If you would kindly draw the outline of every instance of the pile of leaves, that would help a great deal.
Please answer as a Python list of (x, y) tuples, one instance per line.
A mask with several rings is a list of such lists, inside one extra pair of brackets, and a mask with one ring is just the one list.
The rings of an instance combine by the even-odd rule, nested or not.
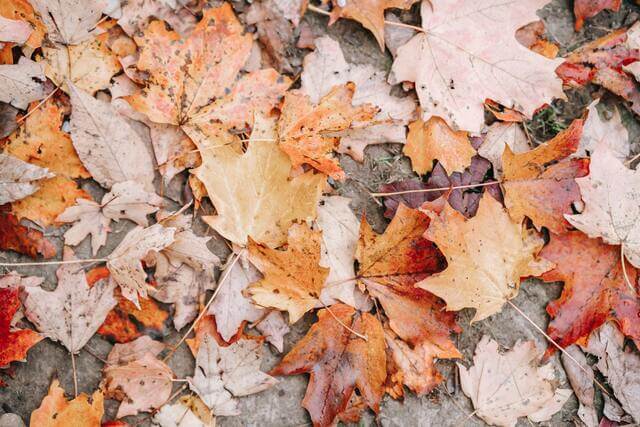
[[(396, 399), (433, 392), (444, 380), (436, 360), (457, 359), (461, 389), (473, 402), (473, 415), (492, 425), (513, 426), (521, 416), (533, 422), (550, 420), (571, 396), (546, 358), (560, 349), (568, 378), (580, 402), (579, 417), (588, 427), (600, 423), (594, 384), (605, 390), (604, 423), (640, 421), (640, 286), (640, 182), (627, 131), (617, 110), (606, 118), (596, 98), (581, 116), (547, 142), (535, 144), (523, 123), (545, 109), (569, 87), (599, 85), (622, 98), (629, 111), (640, 114), (640, 24), (617, 30), (560, 58), (536, 13), (548, 0), (421, 1), (421, 27), (403, 23), (394, 15), (385, 20), (385, 9), (411, 9), (416, 0), (390, 2), (338, 1), (316, 6), (299, 1), (257, 0), (250, 5), (210, 4), (199, 0), (2, 0), (0, 16), (0, 248), (35, 259), (0, 262), (0, 366), (7, 375), (41, 339), (56, 341), (68, 351), (75, 379), (75, 357), (96, 333), (116, 342), (104, 362), (102, 382), (92, 395), (68, 396), (56, 378), (30, 417), (30, 426), (124, 426), (129, 416), (147, 412), (146, 420), (161, 427), (213, 425), (215, 418), (240, 414), (239, 398), (273, 387), (279, 376), (309, 374), (303, 405), (315, 426), (358, 421), (367, 408), (377, 414), (384, 394)], [(565, 282), (561, 298), (548, 302), (547, 351), (523, 340), (504, 353), (491, 337), (482, 338), (471, 361), (465, 361), (454, 337), (463, 330), (455, 312), (473, 308), (475, 323), (506, 309), (523, 313), (513, 302), (523, 277)], [(383, 200), (390, 223), (381, 234), (334, 189), (350, 177), (341, 166), (340, 155), (363, 161), (366, 146), (390, 142), (402, 144), (416, 177), (375, 188), (370, 197)], [(338, 42), (327, 36), (316, 37), (301, 19), (306, 12), (359, 21), (394, 58), (390, 72), (347, 61)], [(269, 373), (261, 371), (262, 351), (268, 344), (281, 353), (289, 326), (306, 316), (316, 322)], [(577, 29), (603, 9), (618, 10), (621, 1), (574, 1)], [(192, 376), (177, 379), (167, 363), (185, 342), (197, 364)], [(42, 277), (20, 274), (27, 265), (57, 264), (57, 286), (46, 287)], [(183, 338), (169, 345), (158, 339), (169, 322)], [(115, 246), (109, 234), (119, 221), (133, 225)], [(104, 399), (121, 401), (114, 421), (104, 416)], [(47, 235), (58, 228), (64, 232), (62, 251)], [(216, 255), (210, 249), (212, 240), (228, 244), (229, 252)], [(209, 225), (205, 235), (195, 233), (196, 220)], [(593, 354), (599, 362), (590, 368), (584, 353)], [(297, 63), (292, 51), (305, 54)]]

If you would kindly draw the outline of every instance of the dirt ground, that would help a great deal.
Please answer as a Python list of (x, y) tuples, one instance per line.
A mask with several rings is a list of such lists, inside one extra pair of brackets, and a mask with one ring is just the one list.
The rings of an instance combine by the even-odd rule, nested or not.
[[(29, 351), (27, 362), (12, 364), (12, 375), (0, 375), (8, 386), (0, 389), (0, 413), (17, 413), (28, 424), (31, 411), (38, 407), (53, 377), (57, 377), (68, 392), (73, 390), (71, 362), (68, 352), (59, 344), (44, 340)], [(440, 367), (449, 379), (430, 395), (418, 398), (409, 393), (402, 403), (385, 397), (377, 422), (383, 426), (434, 426), (485, 425), (477, 417), (467, 417), (473, 410), (470, 402), (458, 387), (453, 362), (439, 362)], [(377, 231), (382, 232), (387, 222), (382, 215), (383, 209), (380, 202), (370, 197), (369, 192), (378, 190), (380, 185), (413, 176), (408, 159), (402, 157), (400, 145), (386, 144), (367, 148), (365, 162), (359, 163), (346, 156), (341, 157), (341, 163), (349, 178), (344, 183), (336, 186), (337, 193), (351, 198), (353, 211), (359, 216), (364, 212)], [(302, 375), (281, 378), (278, 385), (264, 392), (240, 400), (242, 416), (217, 419), (220, 426), (298, 426), (310, 424), (308, 415), (300, 405), (308, 379)], [(638, 19), (640, 9), (626, 2), (618, 13), (605, 12), (589, 22), (581, 33), (574, 33), (570, 0), (554, 0), (538, 13), (546, 23), (550, 38), (561, 46), (562, 55), (591, 40)], [(465, 357), (460, 363), (469, 364), (476, 345), (483, 335), (489, 335), (506, 348), (510, 348), (519, 340), (534, 340), (543, 348), (547, 346), (544, 337), (534, 329), (530, 323), (507, 305), (502, 312), (478, 323), (468, 324), (473, 314), (468, 309), (460, 313), (459, 322), (464, 329), (456, 344)], [(367, 63), (389, 70), (392, 61), (389, 53), (381, 53), (371, 34), (355, 23), (343, 20), (328, 28), (324, 17), (308, 12), (305, 18), (316, 35), (327, 34), (340, 41), (348, 61), (359, 63)], [(534, 322), (544, 328), (548, 321), (544, 306), (560, 294), (561, 284), (544, 284), (537, 280), (526, 280), (522, 285), (519, 295), (514, 301)], [(91, 393), (99, 384), (103, 364), (98, 358), (105, 358), (113, 344), (95, 335), (77, 358), (79, 392)], [(569, 93), (569, 100), (555, 103), (556, 123), (565, 124), (581, 114), (596, 92), (595, 87)], [(633, 151), (637, 151), (640, 126), (620, 101), (614, 97), (603, 93), (607, 109), (619, 108), (630, 133)], [(169, 363), (179, 379), (193, 374), (194, 360), (183, 345)], [(578, 421), (576, 400), (573, 396), (547, 425), (559, 426), (572, 425)], [(107, 244), (99, 253), (99, 257), (110, 253), (132, 226), (126, 220), (116, 224)], [(20, 274), (44, 276), (49, 290), (55, 287), (55, 266), (41, 267), (22, 267), (17, 270)], [(304, 334), (314, 319), (308, 315), (293, 327), (285, 342), (285, 353)], [(547, 125), (534, 121), (528, 124), (540, 141), (553, 136)], [(210, 249), (224, 259), (229, 253), (222, 239), (213, 237)], [(266, 353), (263, 369), (273, 367), (281, 356), (271, 348)], [(61, 251), (63, 229), (50, 230), (49, 238)], [(550, 361), (555, 367), (563, 386), (570, 389), (556, 355)], [(75, 251), (80, 258), (92, 258), (89, 245), (86, 240)], [(147, 426), (152, 425), (147, 416), (125, 418), (132, 425)], [(169, 327), (168, 335), (158, 338), (169, 344), (176, 343), (181, 335)], [(29, 261), (12, 253), (0, 253), (0, 261)], [(115, 416), (118, 402), (106, 401), (108, 418)], [(103, 191), (86, 181), (82, 186), (97, 197)], [(368, 426), (376, 421), (371, 413), (361, 423)], [(195, 232), (211, 233), (202, 223)], [(531, 425), (524, 420), (518, 425)]]

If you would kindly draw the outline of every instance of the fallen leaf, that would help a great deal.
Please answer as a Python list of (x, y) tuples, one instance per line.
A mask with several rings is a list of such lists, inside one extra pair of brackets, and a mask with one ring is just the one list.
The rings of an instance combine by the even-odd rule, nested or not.
[(558, 55), (559, 49), (558, 45), (548, 40), (545, 34), (547, 31), (543, 21), (537, 21), (526, 25), (517, 30), (515, 36), (519, 43), (531, 50), (541, 55), (551, 59), (555, 58)]
[(129, 0), (122, 5), (122, 15), (118, 20), (118, 24), (129, 36), (133, 36), (136, 32), (145, 30), (151, 21), (155, 18), (159, 20), (166, 21), (175, 31), (184, 36), (187, 36), (192, 31), (196, 24), (196, 22), (193, 11), (186, 8), (174, 8), (165, 1), (151, 0)]
[(253, 339), (241, 339), (226, 347), (219, 346), (214, 339), (206, 335), (201, 344), (196, 357), (196, 367), (194, 376), (188, 378), (189, 386), (217, 416), (225, 416), (236, 415), (240, 413), (237, 402), (233, 397), (245, 396), (263, 391), (279, 382), (259, 369), (262, 359), (262, 341)]
[[(384, 35), (385, 41), (385, 46), (394, 58), (396, 57), (398, 49), (409, 41), (416, 33), (415, 29), (397, 25), (391, 25), (387, 24)], [(404, 23), (392, 11), (387, 11), (385, 14), (385, 21), (396, 23)]]
[[(318, 320), (309, 331), (270, 373), (274, 375), (290, 375), (309, 373), (309, 383), (302, 404), (310, 414), (312, 422), (317, 426), (331, 426), (337, 417), (346, 410), (356, 388), (367, 406), (377, 413), (379, 409), (379, 403), (384, 393), (384, 383), (387, 374), (384, 337), (382, 325), (375, 317), (367, 313), (357, 313), (352, 307), (342, 304), (337, 304), (327, 309), (323, 309), (318, 312)], [(357, 332), (366, 334), (367, 341), (357, 337), (338, 322), (335, 318)]]
[(58, 0), (54, 2), (46, 0), (30, 0), (33, 6), (40, 16), (48, 31), (47, 37), (55, 42), (67, 45), (73, 45), (78, 44), (90, 38), (96, 33), (95, 28), (102, 15), (107, 5), (107, 1), (103, 0)]
[(17, 117), (19, 110), (9, 104), (0, 101), (0, 139), (3, 139), (11, 134), (18, 128)]
[(22, 199), (36, 192), (38, 188), (38, 180), (49, 178), (55, 176), (48, 169), (39, 167), (25, 162), (15, 157), (0, 152), (0, 205)]
[(216, 321), (214, 316), (206, 314), (197, 324), (194, 329), (195, 334), (195, 338), (189, 338), (185, 340), (193, 356), (196, 356), (202, 343), (206, 336), (212, 337), (220, 346), (227, 346), (241, 339), (244, 335), (244, 330), (238, 330), (238, 333), (231, 338), (227, 343), (217, 331)]
[(157, 358), (151, 353), (147, 352), (140, 358), (122, 365), (111, 366), (107, 365), (104, 370), (105, 390), (107, 397), (121, 401), (116, 417), (120, 418), (130, 415), (135, 415), (139, 412), (149, 412), (162, 406), (171, 395), (173, 374), (171, 368)]
[(310, 101), (309, 97), (299, 91), (289, 91), (285, 96), (282, 109), (282, 114), (278, 122), (279, 145), (289, 156), (294, 168), (307, 164), (337, 180), (343, 180), (346, 176), (337, 159), (333, 157), (333, 152), (337, 147), (339, 139), (329, 133), (344, 131), (352, 126), (353, 122), (372, 120), (377, 112), (376, 108), (367, 104), (356, 107), (352, 107), (352, 100), (355, 90), (355, 86), (352, 82), (345, 85), (337, 86), (319, 100), (318, 104), (314, 106)]
[(379, 111), (372, 121), (355, 123), (351, 128), (334, 134), (341, 138), (337, 151), (348, 154), (358, 161), (363, 161), (365, 147), (370, 144), (393, 142), (404, 143), (406, 139), (406, 126), (410, 120), (414, 119), (416, 107), (416, 100), (414, 96), (398, 97), (391, 94), (392, 86), (386, 82), (386, 72), (367, 65), (347, 63), (339, 43), (327, 36), (314, 39), (315, 51), (307, 55), (304, 60), (304, 70), (301, 75), (301, 90), (310, 97), (311, 102), (316, 104), (331, 91), (333, 87), (351, 82), (355, 83), (355, 93), (353, 94), (352, 105), (357, 106), (368, 104), (377, 107)]
[(19, 109), (26, 109), (29, 103), (40, 100), (46, 96), (44, 84), (46, 80), (44, 73), (44, 67), (40, 64), (30, 60), (22, 56), (17, 64), (0, 65), (0, 101), (10, 104)]
[(161, 427), (206, 427), (211, 425), (215, 422), (212, 414), (209, 412), (208, 416), (203, 420), (198, 411), (194, 411), (195, 402), (199, 402), (197, 404), (205, 406), (206, 410), (209, 411), (199, 398), (195, 396), (182, 396), (176, 403), (163, 405), (157, 413), (153, 416), (153, 421)]
[[(540, 253), (540, 257), (555, 264), (555, 268), (542, 275), (542, 279), (548, 282), (564, 281), (564, 288), (560, 298), (548, 304), (547, 311), (552, 318), (547, 331), (550, 337), (563, 347), (585, 340), (589, 334), (608, 320), (615, 320), (622, 332), (640, 344), (640, 326), (637, 321), (637, 314), (640, 310), (640, 303), (627, 284), (622, 270), (619, 247), (610, 246), (598, 239), (591, 239), (579, 231), (572, 231), (562, 235), (553, 235), (549, 243)], [(636, 283), (637, 269), (626, 265), (627, 274), (631, 283)]]
[(307, 225), (293, 224), (289, 230), (288, 245), (285, 250), (272, 249), (259, 244), (251, 239), (248, 244), (249, 260), (265, 276), (249, 287), (246, 292), (258, 305), (265, 307), (272, 307), (289, 313), (289, 321), (293, 324), (307, 312), (315, 307), (319, 300), (329, 269), (319, 266), (320, 258), (321, 232), (312, 231)]
[[(44, 336), (61, 343), (73, 354), (77, 354), (95, 333), (104, 321), (108, 313), (116, 304), (116, 300), (113, 295), (114, 285), (105, 281), (97, 283), (90, 288), (83, 270), (72, 264), (63, 264), (58, 269), (56, 273), (58, 281), (55, 291), (50, 292), (38, 287), (28, 287), (24, 289), (26, 296), (23, 301), (26, 316)], [(71, 260), (76, 259), (70, 248), (65, 248), (63, 260)]]
[(265, 337), (267, 341), (275, 347), (278, 352), (282, 352), (284, 348), (284, 336), (290, 332), (289, 324), (282, 313), (277, 310), (271, 310), (268, 315), (259, 321), (259, 323), (255, 324), (255, 328)]
[(418, 0), (351, 0), (346, 2), (331, 0), (334, 7), (331, 13), (330, 24), (341, 18), (346, 18), (356, 20), (366, 28), (371, 31), (382, 50), (385, 48), (385, 32), (384, 13), (386, 9), (394, 8), (403, 9), (409, 9)]
[(444, 118), (453, 127), (479, 134), (484, 123), (484, 100), (489, 98), (509, 108), (516, 108), (528, 117), (542, 104), (551, 102), (552, 98), (564, 98), (561, 81), (557, 78), (554, 72), (560, 61), (548, 59), (525, 48), (517, 40), (514, 33), (524, 25), (537, 20), (536, 11), (546, 4), (546, 0), (526, 0), (505, 4), (500, 0), (483, 0), (476, 3), (460, 0), (443, 3), (423, 2), (421, 7), (422, 23), (425, 32), (418, 34), (399, 50), (393, 65), (390, 80), (392, 84), (407, 81), (415, 82), (416, 88), (425, 120), (435, 115)]
[(506, 147), (509, 147), (512, 153), (517, 154), (523, 153), (530, 150), (527, 137), (520, 124), (516, 122), (496, 122), (489, 126), (482, 143), (478, 150), (478, 154), (484, 158), (490, 161), (493, 166), (494, 176), (497, 180), (501, 178), (503, 169), (502, 161), (502, 157)]
[(595, 396), (594, 379), (594, 372), (590, 369), (583, 370), (579, 368), (588, 366), (587, 358), (577, 345), (572, 345), (564, 349), (566, 350), (561, 355), (562, 364), (570, 384), (579, 402), (579, 407), (577, 413), (582, 422), (588, 427), (599, 427), (598, 416), (594, 401)]
[(581, 139), (582, 127), (582, 120), (578, 119), (573, 122), (570, 127), (560, 133), (550, 141), (524, 153), (514, 154), (507, 145), (502, 156), (504, 201), (509, 214), (516, 223), (522, 223), (525, 217), (529, 217), (536, 228), (546, 227), (553, 233), (560, 234), (569, 230), (570, 226), (563, 215), (573, 213), (572, 205), (582, 200), (576, 179), (587, 175), (589, 170), (589, 159), (565, 159), (576, 150)]
[(521, 277), (540, 275), (551, 267), (547, 262), (540, 261), (535, 258), (543, 244), (543, 240), (534, 232), (512, 221), (502, 206), (491, 196), (484, 194), (480, 201), (478, 211), (473, 218), (467, 219), (447, 204), (439, 213), (425, 206), (424, 212), (432, 219), (424, 237), (435, 243), (445, 256), (448, 264), (445, 270), (424, 279), (416, 285), (446, 300), (446, 310), (455, 311), (468, 307), (477, 308), (473, 321), (479, 321), (500, 311), (504, 304), (517, 295)]
[(117, 113), (111, 105), (96, 99), (76, 87), (72, 83), (67, 82), (71, 96), (72, 112), (70, 121), (73, 144), (82, 162), (96, 181), (106, 188), (110, 188), (118, 182), (133, 181), (141, 183), (146, 191), (153, 191), (154, 170), (150, 153), (144, 142), (122, 117)]
[(592, 18), (602, 11), (606, 9), (613, 11), (619, 11), (621, 4), (621, 0), (575, 0), (573, 8), (576, 20), (575, 23), (575, 30), (580, 31), (584, 24), (585, 19)]
[(593, 238), (600, 237), (608, 244), (620, 244), (625, 255), (631, 264), (640, 268), (640, 227), (636, 219), (640, 217), (640, 206), (637, 202), (640, 190), (640, 172), (629, 169), (617, 158), (607, 146), (601, 143), (592, 154), (589, 168), (590, 172), (588, 176), (576, 179), (585, 204), (584, 210), (580, 214), (564, 216), (575, 227)]
[(107, 357), (107, 365), (123, 365), (141, 358), (147, 353), (149, 353), (154, 357), (158, 355), (165, 347), (163, 343), (154, 340), (147, 336), (142, 336), (133, 341), (125, 344), (115, 344), (112, 348)]
[(431, 171), (436, 160), (440, 163), (449, 174), (456, 172), (463, 172), (470, 164), (472, 158), (476, 153), (470, 143), (467, 132), (461, 131), (453, 131), (441, 117), (432, 117), (426, 122), (418, 120), (410, 124), (406, 143), (403, 149), (403, 153), (410, 158), (413, 170), (421, 176)]
[(40, 255), (46, 259), (56, 256), (56, 248), (49, 240), (45, 238), (42, 232), (20, 224), (17, 218), (0, 207), (0, 249), (14, 251), (23, 254), (35, 259)]
[(40, 47), (46, 30), (41, 20), (37, 17), (33, 8), (27, 0), (9, 0), (1, 2), (0, 6), (0, 15), (8, 19), (24, 21), (29, 23), (32, 31), (29, 37), (25, 42), (26, 46), (32, 49), (36, 49)]
[(148, 226), (147, 215), (156, 212), (163, 203), (163, 199), (154, 193), (145, 192), (142, 184), (134, 181), (129, 181), (114, 184), (110, 192), (104, 195), (100, 204), (90, 200), (78, 199), (76, 205), (68, 208), (56, 218), (57, 222), (69, 223), (74, 222), (73, 226), (64, 233), (65, 244), (73, 246), (77, 245), (90, 235), (93, 254), (97, 254), (98, 250), (106, 243), (107, 234), (110, 230), (109, 226), (112, 220), (128, 219), (144, 227)]
[(498, 343), (485, 336), (477, 345), (473, 361), (474, 365), (468, 369), (458, 363), (462, 390), (472, 401), (475, 409), (474, 414), (489, 424), (501, 426), (515, 426), (519, 417), (527, 417), (534, 422), (548, 421), (551, 416), (560, 410), (571, 394), (570, 390), (558, 388), (554, 369), (551, 364), (539, 366), (541, 358), (533, 341), (518, 341), (510, 351), (502, 354), (498, 352)]
[(138, 294), (144, 298), (147, 298), (146, 281), (146, 275), (140, 260), (145, 257), (149, 251), (159, 251), (170, 245), (174, 240), (175, 228), (166, 228), (159, 224), (155, 224), (149, 227), (145, 228), (139, 226), (131, 230), (108, 257), (107, 266), (111, 274), (110, 281), (120, 287), (123, 296), (140, 309)]
[(615, 107), (611, 117), (607, 120), (602, 119), (596, 107), (599, 101), (595, 100), (587, 107), (587, 117), (584, 123), (582, 135), (578, 149), (572, 155), (572, 157), (586, 157), (593, 153), (597, 146), (601, 143), (605, 143), (619, 160), (624, 161), (629, 154), (630, 150), (629, 134), (625, 126), (623, 125), (619, 111)]
[(25, 43), (29, 38), (33, 30), (27, 21), (7, 19), (0, 15), (0, 42), (12, 42), (21, 45)]
[(277, 247), (286, 242), (287, 230), (294, 221), (309, 221), (315, 218), (317, 205), (325, 179), (324, 175), (308, 172), (289, 180), (291, 164), (287, 155), (281, 151), (275, 142), (268, 141), (273, 134), (271, 127), (264, 135), (256, 131), (261, 125), (255, 125), (247, 152), (243, 154), (238, 153), (232, 144), (201, 146), (200, 151), (204, 152), (201, 166), (192, 172), (203, 182), (217, 212), (217, 216), (203, 216), (204, 220), (224, 237), (239, 245), (246, 245), (249, 236), (256, 242), (273, 247)]
[(13, 288), (0, 288), (0, 367), (8, 365), (14, 361), (25, 361), (28, 350), (44, 338), (34, 331), (27, 329), (11, 329), (11, 322), (14, 315), (20, 306), (19, 294), (20, 289), (17, 287)]
[(74, 400), (67, 401), (64, 395), (64, 389), (61, 388), (57, 379), (54, 379), (51, 384), (47, 395), (42, 401), (40, 407), (33, 411), (30, 418), (30, 426), (55, 427), (63, 427), (75, 425), (80, 425), (90, 427), (100, 427), (102, 418), (104, 413), (103, 400), (103, 393), (99, 390), (95, 391), (90, 397), (83, 393), (79, 394)]

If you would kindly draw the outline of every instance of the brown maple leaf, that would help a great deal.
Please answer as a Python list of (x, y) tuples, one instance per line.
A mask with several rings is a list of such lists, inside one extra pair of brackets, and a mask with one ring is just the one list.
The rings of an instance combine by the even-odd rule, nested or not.
[(16, 330), (11, 330), (11, 322), (14, 315), (20, 306), (19, 293), (19, 288), (0, 288), (0, 367), (7, 365), (14, 361), (25, 360), (27, 352), (31, 347), (44, 338), (34, 331), (28, 329)]
[[(386, 376), (386, 363), (382, 325), (375, 317), (367, 313), (358, 314), (353, 308), (344, 304), (337, 304), (318, 312), (318, 322), (313, 325), (309, 331), (270, 373), (272, 375), (292, 375), (304, 373), (310, 373), (309, 383), (302, 404), (309, 412), (315, 426), (331, 426), (337, 417), (346, 410), (356, 388), (367, 406), (377, 413), (384, 390), (384, 383)], [(336, 320), (337, 319), (357, 332), (366, 334), (367, 341), (354, 335)]]
[(44, 237), (43, 233), (37, 230), (21, 225), (15, 216), (7, 212), (8, 204), (0, 208), (0, 249), (14, 251), (29, 256), (34, 259), (41, 255), (45, 259), (54, 257), (56, 254), (56, 248), (49, 240)]
[[(546, 281), (564, 281), (564, 289), (560, 298), (547, 304), (547, 311), (552, 319), (548, 327), (548, 333), (560, 346), (565, 347), (577, 342), (584, 343), (589, 334), (608, 320), (614, 320), (623, 333), (634, 340), (636, 345), (640, 344), (640, 326), (637, 315), (640, 311), (640, 303), (637, 298), (637, 294), (640, 290), (636, 285), (636, 294), (632, 293), (625, 280), (620, 257), (620, 247), (605, 244), (601, 239), (591, 239), (580, 231), (571, 231), (563, 235), (552, 235), (550, 242), (540, 253), (540, 257), (556, 264), (555, 268), (543, 274), (541, 278)], [(638, 275), (637, 269), (627, 263), (626, 270), (630, 283), (636, 283)], [(550, 346), (549, 351), (554, 351)]]

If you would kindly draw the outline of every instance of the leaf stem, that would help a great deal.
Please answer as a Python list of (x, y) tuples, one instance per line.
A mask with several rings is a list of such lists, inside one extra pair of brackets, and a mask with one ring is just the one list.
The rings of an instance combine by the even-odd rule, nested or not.
[(32, 266), (55, 265), (74, 264), (87, 263), (102, 262), (106, 262), (109, 260), (106, 258), (96, 258), (92, 259), (80, 259), (68, 260), (52, 261), (32, 262), (28, 262), (20, 263), (22, 262), (10, 263), (0, 263), (0, 267), (11, 267)]
[(77, 371), (76, 366), (75, 357), (73, 352), (70, 352), (72, 365), (73, 380), (74, 386), (74, 397), (77, 398), (78, 396), (78, 390)]
[(637, 297), (638, 295), (636, 290), (630, 280), (626, 269), (625, 255), (624, 250), (624, 246), (622, 243), (620, 246), (620, 255), (623, 274), (625, 281), (627, 285), (630, 289), (633, 294)]
[[(427, 32), (423, 28), (399, 22), (395, 22), (384, 20), (384, 24), (386, 25), (404, 28), (413, 30), (419, 32)], [(331, 13), (324, 10), (313, 5), (309, 4), (307, 7), (307, 9), (313, 12), (327, 16), (331, 16)]]
[(429, 189), (406, 190), (402, 191), (382, 193), (370, 193), (371, 196), (375, 198), (380, 197), (417, 193), (425, 193), (442, 191), (458, 189), (464, 189), (494, 185), (503, 183), (501, 181), (489, 181), (489, 182), (474, 184), (463, 185), (444, 187)]
[(324, 307), (338, 323), (348, 331), (367, 342), (368, 340), (367, 336), (359, 333), (354, 330), (340, 320), (324, 302), (320, 301)]

